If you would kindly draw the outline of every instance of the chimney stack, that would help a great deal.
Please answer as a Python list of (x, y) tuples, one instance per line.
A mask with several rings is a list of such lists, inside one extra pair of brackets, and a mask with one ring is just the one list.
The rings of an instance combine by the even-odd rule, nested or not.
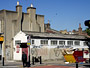
[(22, 11), (22, 7), (23, 6), (19, 5), (19, 1), (17, 1), (16, 11), (18, 11), (16, 12)]
[(27, 13), (32, 13), (32, 11), (35, 15), (36, 11), (36, 8), (33, 7), (33, 4), (31, 4), (31, 6), (27, 8)]
[(78, 30), (80, 36), (82, 33), (81, 23), (79, 23), (79, 27)]
[(19, 5), (19, 1), (17, 1), (16, 12), (18, 12), (18, 16), (20, 16), (22, 13), (22, 7), (23, 6)]
[(49, 19), (47, 24), (45, 24), (46, 29), (50, 29), (50, 22)]

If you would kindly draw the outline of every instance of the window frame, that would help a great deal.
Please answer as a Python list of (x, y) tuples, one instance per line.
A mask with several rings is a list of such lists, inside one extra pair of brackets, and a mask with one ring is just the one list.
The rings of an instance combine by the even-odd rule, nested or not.
[[(72, 44), (73, 46), (73, 41), (68, 40), (67, 43), (67, 47), (69, 45), (70, 47)], [(71, 41), (72, 43), (70, 43)]]
[(57, 45), (58, 43), (58, 41), (56, 40), (51, 40), (51, 45)]
[[(59, 40), (59, 45), (64, 45), (65, 45), (65, 41), (61, 40)], [(61, 44), (60, 43), (61, 41)]]
[(87, 46), (86, 42), (83, 42), (83, 45), (86, 46)]
[[(76, 46), (80, 46), (80, 41), (74, 41), (74, 45)], [(79, 44), (76, 43), (79, 42)]]
[[(16, 40), (15, 41), (15, 46), (20, 43), (21, 43), (21, 40)], [(17, 43), (16, 44), (17, 41), (19, 42)]]
[(48, 40), (40, 40), (40, 44), (43, 45), (48, 45)]

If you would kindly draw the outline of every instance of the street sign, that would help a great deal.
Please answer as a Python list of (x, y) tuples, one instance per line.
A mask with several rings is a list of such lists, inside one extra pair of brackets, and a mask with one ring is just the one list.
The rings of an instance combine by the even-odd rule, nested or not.
[(27, 45), (31, 45), (31, 43), (27, 43)]
[(31, 37), (29, 35), (27, 38), (27, 45), (30, 46), (31, 44)]
[(4, 41), (4, 38), (2, 37), (0, 37), (0, 41)]

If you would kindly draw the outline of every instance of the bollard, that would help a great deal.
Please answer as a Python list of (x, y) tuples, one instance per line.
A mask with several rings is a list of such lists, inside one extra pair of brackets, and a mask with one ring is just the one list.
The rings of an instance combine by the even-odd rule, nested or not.
[(4, 67), (4, 56), (2, 59), (2, 64)]
[(35, 61), (34, 60), (34, 56), (32, 56), (32, 62), (33, 66)]
[(42, 64), (42, 59), (40, 55), (40, 64)]
[(78, 62), (76, 62), (76, 68), (78, 68)]

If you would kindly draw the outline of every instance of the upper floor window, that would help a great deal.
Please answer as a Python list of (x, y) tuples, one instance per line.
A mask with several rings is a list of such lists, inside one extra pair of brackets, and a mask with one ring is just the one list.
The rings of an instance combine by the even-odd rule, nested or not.
[(80, 41), (75, 41), (74, 44), (76, 45), (80, 45)]
[(57, 45), (57, 40), (52, 40), (51, 43), (51, 45)]
[(41, 44), (49, 45), (48, 44), (48, 40), (41, 40)]
[(65, 41), (59, 41), (59, 45), (65, 45)]
[(73, 41), (67, 41), (67, 45), (73, 45)]

